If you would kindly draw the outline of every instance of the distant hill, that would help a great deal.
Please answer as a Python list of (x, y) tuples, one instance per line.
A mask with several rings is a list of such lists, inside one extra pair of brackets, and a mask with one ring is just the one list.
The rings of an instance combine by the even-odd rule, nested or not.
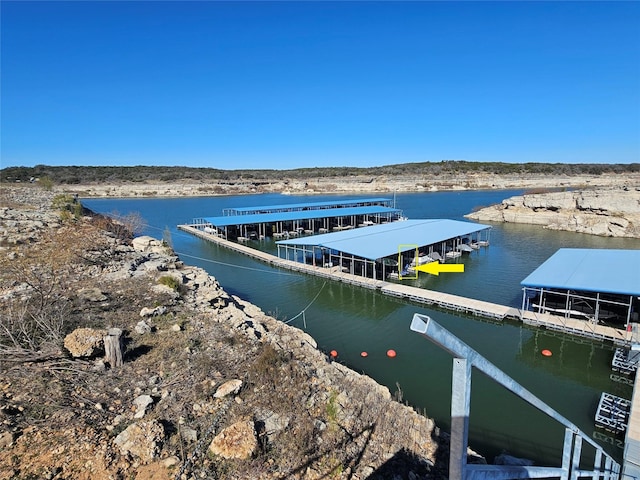
[(143, 182), (169, 182), (182, 180), (199, 181), (215, 180), (219, 182), (256, 179), (271, 180), (286, 178), (295, 179), (310, 179), (326, 177), (342, 177), (358, 175), (384, 176), (459, 174), (481, 173), (503, 175), (525, 174), (546, 175), (598, 175), (614, 173), (640, 172), (640, 163), (624, 164), (585, 164), (476, 162), (447, 160), (438, 162), (409, 163), (366, 168), (350, 167), (324, 167), (283, 170), (269, 169), (245, 170), (225, 170), (213, 168), (200, 168), (177, 166), (58, 166), (38, 165), (34, 167), (9, 167), (0, 170), (0, 182), (27, 182), (31, 180), (46, 177), (56, 184), (67, 185), (96, 183)]

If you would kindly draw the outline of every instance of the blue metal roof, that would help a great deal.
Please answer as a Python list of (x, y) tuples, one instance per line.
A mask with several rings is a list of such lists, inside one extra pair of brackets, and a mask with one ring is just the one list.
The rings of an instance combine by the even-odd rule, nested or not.
[(492, 228), (488, 225), (445, 219), (414, 219), (370, 226), (349, 230), (287, 240), (276, 242), (283, 245), (298, 245), (322, 247), (328, 248), (371, 260), (375, 260), (398, 254), (399, 251), (408, 251), (413, 249), (417, 246), (423, 246), (435, 244), (453, 238)]
[(346, 199), (330, 201), (284, 204), (261, 206), (238, 207), (228, 208), (224, 210), (229, 211), (234, 211), (244, 214), (248, 212), (265, 212), (267, 213), (299, 209), (311, 210), (333, 208), (343, 205), (360, 205), (364, 203), (390, 203), (392, 199), (384, 198), (364, 198), (360, 199), (356, 198), (357, 199), (344, 200)]
[(578, 249), (564, 248), (559, 250), (521, 282), (522, 286), (619, 294), (640, 295), (640, 250), (602, 249)]
[(331, 208), (312, 210), (301, 210), (281, 212), (255, 214), (229, 215), (214, 217), (202, 217), (203, 220), (217, 227), (221, 227), (233, 225), (241, 225), (265, 223), (272, 223), (282, 221), (288, 221), (358, 215), (370, 215), (394, 213), (400, 214), (402, 210), (387, 207), (377, 206), (362, 207)]

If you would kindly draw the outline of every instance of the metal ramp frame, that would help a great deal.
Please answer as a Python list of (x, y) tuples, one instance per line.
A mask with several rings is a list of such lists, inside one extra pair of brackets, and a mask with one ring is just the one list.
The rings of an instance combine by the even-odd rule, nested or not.
[[(558, 478), (568, 480), (586, 477), (607, 480), (619, 479), (621, 466), (587, 435), (576, 426), (520, 385), (478, 353), (426, 315), (414, 314), (410, 329), (422, 335), (435, 344), (453, 355), (452, 389), (451, 402), (451, 429), (449, 471), (449, 480), (492, 480), (530, 478)], [(561, 467), (482, 465), (467, 463), (470, 406), (471, 400), (471, 374), (474, 367), (502, 386), (545, 414), (562, 424), (565, 428), (562, 462)], [(595, 448), (594, 466), (592, 470), (580, 470), (580, 464), (583, 441)]]

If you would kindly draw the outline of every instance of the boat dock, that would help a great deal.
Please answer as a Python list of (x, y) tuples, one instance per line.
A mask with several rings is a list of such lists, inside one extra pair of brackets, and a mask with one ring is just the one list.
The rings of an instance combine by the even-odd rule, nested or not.
[(640, 342), (639, 330), (636, 327), (629, 331), (604, 325), (585, 320), (581, 320), (547, 313), (540, 313), (526, 310), (514, 309), (518, 311), (518, 315), (522, 322), (529, 325), (542, 327), (547, 329), (584, 337), (600, 340), (611, 341), (617, 345), (628, 346), (632, 344)]
[(421, 288), (369, 278), (348, 273), (341, 266), (321, 267), (280, 258), (276, 256), (223, 238), (190, 225), (178, 225), (179, 229), (201, 238), (218, 244), (256, 259), (272, 266), (300, 272), (349, 284), (379, 291), (384, 294), (422, 304), (495, 320), (509, 318), (522, 321), (527, 324), (571, 334), (595, 339), (612, 341), (614, 344), (628, 346), (632, 343), (640, 343), (640, 329), (634, 327), (630, 332), (586, 321), (567, 318), (547, 313), (538, 313), (493, 303)]
[(393, 200), (382, 198), (340, 200), (311, 203), (225, 208), (222, 216), (194, 218), (193, 223), (209, 233), (215, 234), (229, 240), (245, 241), (270, 237), (281, 239), (294, 238), (303, 235), (350, 229), (362, 226), (388, 223), (402, 219), (402, 211), (392, 206)]
[(383, 294), (445, 309), (501, 320), (508, 316), (518, 316), (517, 311), (513, 308), (460, 296), (379, 280), (351, 274), (344, 271), (341, 266), (323, 267), (288, 260), (230, 241), (188, 225), (178, 225), (179, 229), (252, 257), (276, 267), (284, 268), (370, 289), (378, 290)]

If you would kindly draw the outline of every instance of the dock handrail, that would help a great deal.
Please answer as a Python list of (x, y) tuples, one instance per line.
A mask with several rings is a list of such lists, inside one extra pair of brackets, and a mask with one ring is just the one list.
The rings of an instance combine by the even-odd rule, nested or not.
[[(414, 314), (410, 329), (420, 334), (455, 357), (453, 363), (451, 405), (451, 429), (449, 471), (449, 478), (453, 480), (486, 479), (546, 478), (576, 479), (582, 477), (607, 480), (618, 479), (620, 475), (620, 465), (595, 442), (575, 425), (534, 395), (428, 316), (421, 314)], [(471, 392), (471, 376), (473, 366), (497, 383), (564, 426), (565, 432), (561, 467), (484, 465), (476, 464), (467, 464), (467, 457)], [(580, 463), (583, 441), (596, 448), (593, 470), (580, 470)]]

